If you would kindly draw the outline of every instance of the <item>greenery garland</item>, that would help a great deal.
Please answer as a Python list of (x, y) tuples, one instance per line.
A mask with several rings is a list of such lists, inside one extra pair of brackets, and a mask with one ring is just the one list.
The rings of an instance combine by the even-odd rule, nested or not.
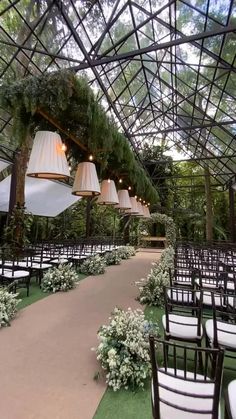
[[(61, 127), (67, 131), (68, 135), (72, 135), (79, 140), (82, 145), (102, 161), (102, 168), (103, 172), (109, 166), (118, 176), (125, 173), (128, 183), (133, 185), (137, 195), (153, 203), (159, 200), (157, 192), (145, 171), (136, 160), (129, 143), (124, 135), (120, 133), (113, 119), (108, 117), (105, 111), (98, 102), (86, 79), (76, 76), (71, 70), (61, 70), (61, 71), (23, 78), (13, 83), (6, 83), (1, 86), (0, 97), (0, 105), (14, 117), (13, 134), (20, 145), (25, 135), (26, 127), (30, 126), (32, 132), (37, 129), (52, 129), (50, 123), (40, 115), (39, 110), (45, 112), (53, 119), (59, 122)], [(81, 152), (76, 144), (70, 143), (70, 149), (76, 160)]]
[(152, 213), (150, 218), (145, 221), (149, 223), (149, 224), (154, 223), (160, 223), (165, 225), (165, 233), (167, 241), (167, 245), (170, 246), (175, 246), (176, 238), (176, 228), (173, 219), (165, 214), (156, 213)]

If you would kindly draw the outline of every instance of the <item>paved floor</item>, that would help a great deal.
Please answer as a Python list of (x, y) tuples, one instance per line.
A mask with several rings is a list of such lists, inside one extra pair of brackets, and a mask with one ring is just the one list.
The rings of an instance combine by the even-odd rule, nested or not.
[(0, 419), (92, 419), (97, 407), (106, 388), (104, 380), (94, 381), (93, 376), (99, 369), (95, 354), (91, 350), (97, 343), (96, 333), (101, 324), (107, 323), (109, 315), (115, 305), (126, 309), (130, 307), (134, 308), (140, 305), (134, 298), (139, 294), (134, 282), (145, 276), (150, 270), (152, 261), (160, 258), (157, 253), (139, 251), (134, 258), (122, 262), (120, 266), (109, 267), (104, 275), (84, 279), (75, 290), (67, 293), (59, 293), (48, 297), (22, 310), (9, 328), (0, 329)]

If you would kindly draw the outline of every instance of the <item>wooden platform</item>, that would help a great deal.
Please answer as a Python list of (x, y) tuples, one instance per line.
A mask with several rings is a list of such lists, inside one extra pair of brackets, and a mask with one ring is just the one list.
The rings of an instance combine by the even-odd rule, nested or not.
[(166, 237), (162, 236), (164, 237), (150, 236), (145, 236), (141, 238), (141, 241), (150, 242), (150, 243), (153, 242), (160, 242), (164, 244), (164, 247), (167, 247), (167, 241)]

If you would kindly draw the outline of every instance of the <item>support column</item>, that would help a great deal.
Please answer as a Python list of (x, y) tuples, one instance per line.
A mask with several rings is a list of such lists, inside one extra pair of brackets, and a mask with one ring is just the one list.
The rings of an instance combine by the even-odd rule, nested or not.
[(231, 185), (229, 187), (229, 222), (230, 238), (231, 242), (235, 243), (236, 242), (236, 238), (235, 219), (235, 192)]

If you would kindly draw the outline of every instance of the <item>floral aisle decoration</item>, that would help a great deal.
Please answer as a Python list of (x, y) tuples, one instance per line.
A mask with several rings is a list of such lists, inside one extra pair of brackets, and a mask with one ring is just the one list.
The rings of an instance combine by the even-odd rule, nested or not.
[(113, 250), (112, 252), (106, 254), (105, 259), (106, 266), (107, 265), (119, 265), (121, 262), (121, 258), (118, 251), (117, 250)]
[(49, 269), (45, 274), (43, 278), (42, 285), (42, 290), (45, 292), (51, 292), (56, 293), (54, 292), (65, 291), (63, 292), (73, 289), (75, 286), (75, 284), (79, 279), (77, 272), (72, 268), (72, 264), (60, 264), (57, 268)]
[(81, 265), (80, 270), (83, 274), (92, 275), (96, 275), (103, 274), (105, 271), (105, 266), (106, 266), (104, 258), (98, 255), (95, 255), (85, 260)]
[(135, 255), (136, 252), (134, 247), (132, 246), (126, 245), (128, 246), (123, 246), (119, 247), (117, 251), (118, 251), (119, 257), (122, 259), (126, 259), (130, 258), (130, 257)]
[(5, 289), (1, 289), (0, 292), (0, 327), (5, 326), (9, 326), (12, 319), (14, 319), (16, 315), (17, 311), (17, 307), (18, 303), (22, 300), (18, 299), (17, 298), (18, 294), (11, 293), (9, 292)]
[(158, 307), (163, 306), (164, 300), (164, 287), (169, 285), (169, 270), (173, 270), (174, 266), (174, 249), (171, 245), (163, 251), (163, 252), (159, 263), (153, 263), (153, 267), (148, 275), (146, 279), (141, 279), (137, 284), (139, 288), (140, 294), (138, 298), (141, 304), (153, 305)]
[(149, 350), (148, 337), (149, 333), (157, 335), (159, 331), (158, 325), (145, 320), (142, 310), (131, 310), (131, 307), (126, 311), (119, 308), (115, 308), (111, 316), (109, 325), (103, 325), (98, 332), (98, 338), (100, 342), (96, 350), (97, 358), (101, 363), (103, 369), (106, 370), (106, 383), (116, 391), (123, 387), (126, 389), (138, 387), (143, 387), (146, 378), (150, 376), (151, 368)]

